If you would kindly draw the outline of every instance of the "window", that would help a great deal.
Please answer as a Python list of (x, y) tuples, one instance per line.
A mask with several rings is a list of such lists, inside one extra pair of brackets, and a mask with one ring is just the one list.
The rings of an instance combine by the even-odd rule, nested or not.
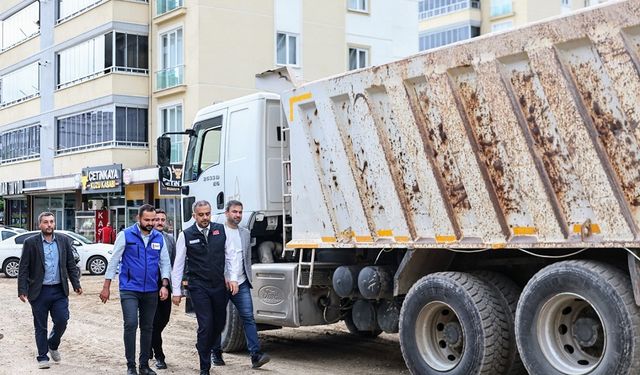
[(293, 34), (278, 32), (276, 40), (276, 49), (277, 64), (282, 65), (298, 65), (298, 51), (297, 36)]
[(349, 70), (359, 69), (368, 66), (368, 50), (360, 48), (349, 48), (348, 52), (349, 58)]
[(368, 10), (368, 0), (348, 0), (348, 9), (351, 10), (363, 12), (367, 12)]
[[(163, 108), (160, 110), (161, 114), (160, 116), (161, 126), (161, 133), (170, 132), (183, 132), (182, 105), (175, 105), (175, 106)], [(181, 163), (183, 159), (183, 141), (184, 137), (180, 135), (170, 135), (171, 141), (171, 150), (170, 163)]]
[(513, 27), (513, 22), (510, 20), (508, 21), (492, 24), (491, 28), (492, 32), (507, 30), (512, 29)]
[(491, 17), (494, 17), (512, 13), (512, 0), (491, 0), (491, 4), (490, 13)]
[(418, 4), (419, 10), (419, 20), (422, 20), (470, 8), (480, 9), (480, 0), (420, 0)]
[(148, 37), (143, 35), (127, 34), (119, 32), (110, 32), (61, 51), (57, 55), (58, 83), (57, 87), (61, 88), (88, 79), (114, 71), (135, 73), (148, 74)]
[(157, 0), (157, 2), (156, 15), (160, 15), (168, 12), (183, 6), (183, 0)]
[(58, 0), (58, 22), (75, 15), (102, 1), (103, 0)]
[(40, 125), (32, 125), (30, 126), (8, 131), (0, 134), (0, 163), (4, 163), (35, 158), (39, 157), (40, 153)]
[(564, 7), (569, 7), (571, 6), (570, 1), (571, 0), (561, 0), (561, 5)]
[(0, 51), (10, 48), (39, 33), (40, 29), (40, 6), (39, 1), (36, 1), (5, 19), (0, 21)]
[(183, 45), (183, 34), (182, 27), (160, 35), (160, 71), (156, 72), (156, 89), (159, 90), (183, 84), (184, 80)]
[(0, 77), (0, 107), (14, 104), (39, 95), (39, 62), (35, 62)]
[(147, 144), (148, 125), (147, 116), (147, 109), (120, 107), (116, 107), (116, 135), (115, 137), (117, 145), (139, 146), (143, 146)]
[(107, 107), (62, 118), (57, 119), (57, 135), (56, 139), (57, 145), (56, 150), (57, 154), (85, 149), (108, 146), (123, 146), (144, 147), (148, 146), (148, 124), (147, 109), (142, 108), (119, 107)]
[(419, 37), (419, 49), (422, 51), (453, 43), (475, 37), (480, 35), (480, 27), (465, 25), (447, 29), (441, 30), (429, 33), (421, 34)]
[(185, 169), (183, 173), (183, 182), (195, 181), (204, 169), (203, 166), (207, 167), (219, 161), (220, 156), (222, 124), (222, 115), (195, 123), (193, 127), (195, 133), (190, 138), (184, 165)]

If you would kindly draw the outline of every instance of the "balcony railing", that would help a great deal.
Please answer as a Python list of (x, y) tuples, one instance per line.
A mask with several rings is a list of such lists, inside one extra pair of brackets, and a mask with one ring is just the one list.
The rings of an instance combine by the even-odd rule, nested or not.
[(170, 11), (183, 6), (183, 0), (157, 0), (156, 15), (161, 15)]
[(460, 1), (447, 5), (419, 12), (419, 20), (422, 20), (446, 14), (469, 8), (480, 9), (480, 0), (463, 0), (465, 1)]
[(155, 72), (156, 84), (156, 90), (161, 90), (183, 84), (184, 80), (184, 64)]

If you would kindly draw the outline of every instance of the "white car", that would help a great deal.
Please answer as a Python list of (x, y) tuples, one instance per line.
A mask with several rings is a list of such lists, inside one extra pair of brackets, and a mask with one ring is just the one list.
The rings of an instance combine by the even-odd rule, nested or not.
[[(100, 275), (104, 274), (113, 251), (113, 245), (109, 244), (95, 243), (80, 235), (66, 230), (56, 230), (55, 233), (65, 235), (72, 239), (74, 248), (76, 249), (79, 257), (78, 265), (81, 271), (87, 271), (93, 275)], [(19, 262), (23, 244), (26, 239), (34, 235), (39, 235), (41, 231), (33, 231), (16, 235), (0, 242), (0, 264), (2, 267), (1, 271), (5, 274), (6, 277), (14, 278), (18, 276)]]

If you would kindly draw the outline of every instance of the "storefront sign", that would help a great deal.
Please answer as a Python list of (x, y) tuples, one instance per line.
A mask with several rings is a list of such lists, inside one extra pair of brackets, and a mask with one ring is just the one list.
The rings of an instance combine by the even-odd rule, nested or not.
[(109, 222), (109, 211), (107, 210), (96, 210), (95, 213), (96, 222), (95, 229), (95, 236), (96, 240), (101, 238), (101, 233), (103, 228), (106, 227)]
[(123, 185), (122, 180), (122, 164), (112, 164), (114, 165), (85, 168), (82, 171), (81, 183), (82, 187), (82, 194), (89, 194), (110, 192), (121, 193)]
[(159, 195), (180, 195), (181, 187), (182, 165), (177, 164), (173, 164), (167, 168), (171, 171), (170, 178), (161, 177), (161, 180), (159, 184)]

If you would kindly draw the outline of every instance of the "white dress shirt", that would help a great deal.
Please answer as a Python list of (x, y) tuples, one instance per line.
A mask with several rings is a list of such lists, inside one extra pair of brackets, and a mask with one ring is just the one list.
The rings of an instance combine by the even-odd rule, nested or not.
[(230, 281), (236, 281), (239, 285), (246, 281), (246, 276), (244, 272), (244, 264), (242, 243), (239, 231), (237, 228), (230, 228), (225, 222), (225, 233), (226, 237), (225, 248), (225, 278)]
[[(174, 265), (171, 273), (172, 293), (173, 296), (182, 296), (181, 285), (184, 274), (184, 269), (186, 257), (186, 247), (185, 243), (184, 232), (180, 232), (177, 239), (176, 244), (176, 252), (175, 256)], [(209, 232), (210, 226), (205, 227), (207, 228), (200, 228), (198, 225), (198, 229), (201, 233), (205, 229)]]

